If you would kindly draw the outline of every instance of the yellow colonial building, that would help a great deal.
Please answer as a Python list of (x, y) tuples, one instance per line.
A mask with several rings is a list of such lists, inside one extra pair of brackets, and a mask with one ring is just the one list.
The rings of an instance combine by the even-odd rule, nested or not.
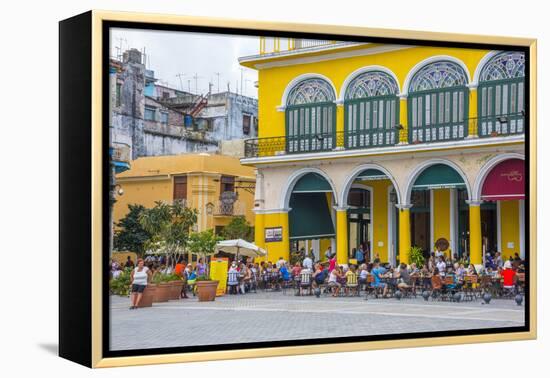
[(470, 257), (473, 263), (481, 265), (484, 252), (502, 251), (503, 256), (524, 255), (525, 137), (525, 57), (522, 52), (344, 42), (261, 38), (259, 55), (240, 57), (240, 65), (259, 70), (259, 138), (245, 141), (245, 156), (241, 163), (256, 168), (256, 192), (255, 203), (256, 243), (267, 250), (269, 260), (274, 261), (280, 256), (288, 259), (290, 251), (310, 247), (321, 260), (329, 245), (336, 251), (339, 264), (347, 264), (353, 248), (363, 245), (368, 249), (371, 260), (376, 256), (387, 263), (408, 262), (411, 245), (422, 248), (426, 254), (434, 250), (434, 244), (446, 246), (446, 253)]
[(182, 200), (189, 206), (198, 210), (197, 232), (213, 228), (218, 234), (223, 227), (229, 223), (234, 216), (244, 216), (253, 226), (254, 222), (254, 168), (242, 166), (238, 158), (218, 154), (200, 153), (165, 156), (142, 157), (132, 161), (131, 169), (116, 175), (116, 181), (123, 191), (123, 195), (118, 196), (113, 211), (113, 218), (116, 223), (127, 214), (129, 204), (140, 204), (146, 207), (153, 207), (156, 201), (165, 201)]

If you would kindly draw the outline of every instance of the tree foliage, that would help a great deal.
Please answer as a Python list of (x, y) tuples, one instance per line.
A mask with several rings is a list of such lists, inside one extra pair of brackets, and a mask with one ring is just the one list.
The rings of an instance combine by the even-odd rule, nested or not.
[(228, 225), (223, 228), (222, 233), (223, 238), (228, 240), (237, 239), (242, 239), (250, 242), (254, 242), (254, 229), (247, 221), (244, 216), (234, 216)]
[(196, 209), (189, 208), (183, 205), (182, 201), (175, 201), (171, 204), (166, 203), (158, 200), (153, 208), (144, 210), (139, 218), (140, 223), (144, 229), (148, 231), (151, 235), (150, 239), (146, 244), (146, 249), (158, 254), (165, 254), (171, 257), (172, 264), (176, 263), (180, 256), (186, 253), (190, 233), (192, 226), (196, 224), (198, 212)]
[(145, 251), (145, 244), (150, 240), (151, 235), (141, 224), (139, 220), (142, 213), (146, 210), (144, 206), (136, 204), (129, 204), (128, 207), (129, 211), (124, 218), (121, 219), (116, 225), (118, 229), (115, 231), (113, 243), (114, 243), (114, 249), (120, 251), (130, 251), (142, 255)]

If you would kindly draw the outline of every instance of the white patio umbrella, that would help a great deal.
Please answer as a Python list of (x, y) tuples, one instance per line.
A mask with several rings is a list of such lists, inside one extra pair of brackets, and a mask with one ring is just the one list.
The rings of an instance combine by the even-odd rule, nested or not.
[(267, 253), (265, 250), (259, 247), (254, 244), (241, 239), (236, 239), (232, 240), (226, 240), (218, 242), (216, 246), (216, 252), (221, 251), (232, 254), (235, 254), (236, 256), (257, 257), (265, 256)]

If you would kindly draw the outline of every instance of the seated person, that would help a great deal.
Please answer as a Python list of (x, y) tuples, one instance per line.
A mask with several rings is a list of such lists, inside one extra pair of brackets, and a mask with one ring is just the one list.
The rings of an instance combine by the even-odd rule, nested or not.
[(343, 275), (339, 266), (337, 264), (334, 269), (330, 272), (329, 276), (328, 285), (331, 289), (333, 292), (332, 296), (334, 297), (338, 296), (340, 289), (342, 285), (339, 281), (339, 280)]
[(516, 272), (512, 269), (512, 264), (509, 260), (504, 263), (504, 268), (501, 273), (501, 275), (503, 279), (503, 285), (504, 289), (515, 289), (516, 284), (517, 280), (517, 276)]
[(358, 286), (358, 281), (357, 276), (356, 269), (355, 265), (350, 265), (350, 267), (346, 273), (345, 274), (346, 286), (345, 291), (346, 289), (346, 295), (349, 294), (349, 289), (352, 288), (357, 288)]
[(324, 282), (326, 278), (326, 270), (324, 270), (322, 265), (318, 263), (316, 264), (315, 265), (315, 270), (312, 277), (313, 278), (312, 283), (313, 288), (317, 288), (324, 283)]
[(412, 284), (410, 275), (408, 271), (407, 266), (405, 263), (401, 263), (398, 270), (397, 275), (397, 287), (402, 290), (406, 291), (412, 287)]
[(380, 266), (380, 262), (379, 259), (375, 259), (371, 273), (373, 275), (374, 279), (374, 280), (371, 285), (375, 288), (382, 288), (383, 290), (383, 296), (386, 297), (387, 295), (388, 287), (386, 283), (382, 282), (382, 278), (386, 273), (387, 272), (385, 268)]

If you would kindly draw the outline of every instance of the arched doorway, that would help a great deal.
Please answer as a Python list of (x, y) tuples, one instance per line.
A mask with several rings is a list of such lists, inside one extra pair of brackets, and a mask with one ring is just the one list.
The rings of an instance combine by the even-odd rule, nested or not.
[(291, 192), (289, 202), (289, 229), (291, 258), (301, 251), (312, 252), (314, 256), (314, 261), (324, 260), (326, 251), (330, 248), (331, 254), (336, 254), (335, 239), (335, 217), (333, 207), (336, 203), (336, 199), (330, 183), (320, 173), (310, 172), (305, 174), (297, 180)]
[(379, 166), (368, 164), (355, 169), (346, 181), (342, 194), (341, 203), (346, 212), (346, 226), (349, 243), (345, 246), (348, 259), (355, 259), (354, 250), (361, 247), (365, 254), (366, 261), (372, 261), (377, 257), (383, 262), (395, 263), (397, 255), (397, 249), (398, 217), (396, 205), (399, 201), (395, 181), (388, 171)]
[(447, 249), (441, 251), (448, 257), (459, 256), (467, 251), (469, 243), (469, 222), (468, 211), (469, 189), (464, 174), (453, 163), (443, 160), (427, 162), (418, 167), (412, 175), (406, 192), (410, 202), (411, 245), (422, 249), (426, 257), (436, 250), (435, 245), (437, 240), (444, 239), (449, 243)]
[(500, 252), (504, 258), (514, 257), (516, 253), (523, 259), (525, 255), (524, 234), (525, 214), (525, 161), (520, 158), (509, 158), (497, 156), (482, 169), (477, 187), (479, 198), (483, 201), (483, 205), (494, 207), (494, 220), (490, 227), (483, 227), (484, 220), (482, 211), (482, 240), (484, 251), (489, 252)]

